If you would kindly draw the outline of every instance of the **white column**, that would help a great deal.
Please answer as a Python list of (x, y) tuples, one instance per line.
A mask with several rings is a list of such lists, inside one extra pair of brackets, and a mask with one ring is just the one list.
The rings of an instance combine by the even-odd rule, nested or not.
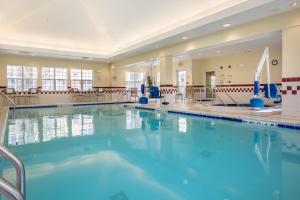
[(165, 57), (160, 57), (160, 83), (161, 87), (160, 87), (162, 95), (165, 96), (167, 101), (174, 101), (175, 99), (176, 88), (173, 85), (173, 61), (172, 56), (163, 56)]
[(300, 25), (292, 27), (283, 30), (282, 37), (282, 54), (283, 58), (282, 77), (283, 75), (282, 84), (282, 95), (283, 99), (282, 106), (282, 111), (283, 115), (289, 115), (300, 116), (300, 36)]

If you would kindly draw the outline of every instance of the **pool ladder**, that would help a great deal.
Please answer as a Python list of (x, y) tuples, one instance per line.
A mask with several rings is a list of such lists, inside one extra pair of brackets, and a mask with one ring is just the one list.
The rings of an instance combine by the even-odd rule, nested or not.
[(16, 170), (16, 186), (15, 186), (11, 183), (1, 176), (0, 179), (0, 193), (4, 195), (7, 199), (12, 200), (25, 200), (25, 168), (23, 162), (15, 155), (2, 145), (0, 145), (0, 152), (1, 156), (9, 160), (13, 165)]

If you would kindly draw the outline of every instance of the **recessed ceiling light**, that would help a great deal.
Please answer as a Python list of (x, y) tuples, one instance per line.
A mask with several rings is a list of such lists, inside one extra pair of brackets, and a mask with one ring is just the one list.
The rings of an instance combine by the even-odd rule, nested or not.
[(185, 36), (180, 39), (185, 40), (189, 39), (187, 38), (189, 37), (185, 37)]
[(159, 45), (155, 45), (155, 48), (158, 49), (159, 47)]
[(274, 8), (270, 11), (275, 12), (277, 12), (281, 10), (280, 8)]
[(203, 54), (201, 53), (196, 54), (199, 55), (199, 56)]
[(232, 25), (228, 23), (226, 24), (224, 24), (223, 27), (230, 27)]
[(292, 7), (296, 7), (298, 5), (297, 2), (294, 2), (289, 5)]
[(219, 50), (217, 50), (216, 53), (218, 53), (218, 54), (222, 52)]

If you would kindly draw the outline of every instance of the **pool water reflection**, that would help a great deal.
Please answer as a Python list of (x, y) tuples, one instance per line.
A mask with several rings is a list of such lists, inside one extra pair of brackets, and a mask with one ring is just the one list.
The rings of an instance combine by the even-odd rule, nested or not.
[[(266, 200), (281, 199), (298, 200), (300, 196), (300, 159), (300, 133), (296, 131), (256, 125), (201, 118), (143, 110), (114, 105), (79, 107), (70, 107), (50, 109), (16, 110), (15, 116), (10, 112), (6, 133), (6, 145), (24, 160), (26, 167), (27, 199), (34, 200), (86, 199), (91, 200), (107, 199), (111, 200), (124, 199), (141, 199), (145, 200), (162, 199), (186, 199), (190, 200), (207, 199), (262, 199)], [(10, 164), (4, 163), (3, 175), (10, 180), (14, 180), (14, 172)]]

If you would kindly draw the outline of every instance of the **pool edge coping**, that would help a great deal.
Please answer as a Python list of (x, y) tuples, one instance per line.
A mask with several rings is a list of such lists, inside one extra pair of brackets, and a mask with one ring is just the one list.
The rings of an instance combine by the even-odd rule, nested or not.
[(283, 128), (293, 130), (300, 131), (300, 124), (294, 123), (283, 123), (285, 122), (263, 120), (258, 118), (256, 119), (252, 119), (256, 117), (251, 116), (253, 117), (250, 118), (245, 116), (246, 117), (239, 117), (221, 114), (216, 114), (210, 113), (210, 114), (198, 111), (198, 112), (189, 111), (185, 111), (173, 109), (164, 109), (164, 108), (137, 106), (136, 104), (135, 108), (140, 109), (156, 111), (162, 111), (175, 114), (179, 114), (184, 115), (198, 117), (216, 119), (221, 120), (232, 121), (242, 123), (249, 123), (253, 124), (270, 126), (279, 128)]

